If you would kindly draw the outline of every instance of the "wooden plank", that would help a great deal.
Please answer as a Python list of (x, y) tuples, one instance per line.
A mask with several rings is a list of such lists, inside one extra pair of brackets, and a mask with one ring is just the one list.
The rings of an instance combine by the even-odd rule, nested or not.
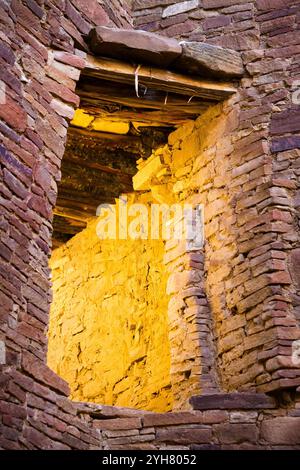
[(82, 108), (89, 113), (98, 112), (100, 117), (118, 121), (143, 122), (148, 123), (150, 127), (154, 125), (157, 127), (174, 127), (183, 124), (188, 120), (195, 119), (207, 109), (207, 107), (202, 108), (198, 108), (196, 112), (192, 112), (186, 109), (162, 110), (149, 111), (144, 109), (140, 109), (135, 111), (132, 109), (128, 109), (117, 111), (110, 115), (109, 113), (101, 112), (97, 105), (93, 106), (83, 102)]
[(69, 161), (77, 165), (97, 170), (101, 172), (107, 173), (119, 176), (119, 181), (121, 181), (127, 183), (127, 184), (132, 186), (132, 174), (126, 173), (122, 170), (115, 168), (106, 166), (101, 164), (97, 162), (93, 162), (88, 160), (85, 160), (75, 155), (70, 155), (70, 153), (66, 152), (64, 157), (65, 161)]
[(86, 222), (82, 222), (74, 219), (67, 218), (57, 215), (54, 216), (53, 226), (54, 230), (57, 234), (61, 233), (63, 234), (74, 235), (79, 232), (83, 230), (86, 226)]
[[(188, 120), (195, 119), (207, 109), (207, 108), (199, 110), (194, 113), (187, 112), (184, 109), (180, 110), (168, 111), (162, 110), (148, 111), (143, 109), (135, 111), (133, 110), (122, 110), (118, 111), (113, 114), (113, 119), (117, 121), (142, 122), (146, 123), (150, 126), (161, 127), (167, 127), (171, 128), (183, 124)], [(88, 112), (93, 112), (93, 107), (83, 104), (83, 108)], [(111, 115), (104, 113), (99, 115), (99, 117), (105, 118), (109, 119)], [(98, 113), (100, 108), (97, 108)]]
[[(187, 96), (158, 90), (146, 89), (141, 91), (141, 96), (137, 97), (134, 87), (125, 84), (121, 87), (116, 83), (103, 80), (100, 81), (86, 77), (86, 79), (80, 82), (76, 91), (81, 99), (81, 109), (84, 102), (88, 102), (102, 106), (108, 103), (118, 103), (129, 107), (153, 109), (163, 109), (166, 111), (184, 108), (186, 112), (195, 113), (202, 111), (213, 103), (210, 101), (205, 101), (195, 96), (191, 101)], [(108, 113), (113, 117), (114, 113)]]
[(127, 135), (108, 133), (97, 131), (86, 130), (78, 127), (69, 126), (68, 131), (68, 135), (75, 136), (81, 136), (87, 138), (91, 140), (93, 139), (105, 141), (111, 141), (116, 144), (117, 143), (124, 145), (131, 144), (129, 145), (140, 147), (141, 143), (139, 137)]
[(58, 203), (54, 209), (52, 214), (72, 219), (79, 221), (85, 222), (92, 217), (96, 217), (96, 209), (94, 210), (90, 209), (87, 211), (66, 207), (66, 203), (62, 200), (63, 206)]
[(134, 86), (137, 75), (139, 84), (157, 90), (164, 90), (182, 95), (195, 96), (214, 101), (221, 101), (236, 92), (236, 88), (229, 83), (208, 81), (195, 78), (150, 66), (142, 65), (137, 69), (134, 65), (115, 60), (87, 55), (86, 66), (81, 75), (93, 76), (100, 79), (111, 80), (120, 83), (128, 83)]
[(83, 190), (74, 189), (74, 188), (62, 185), (59, 186), (58, 203), (62, 199), (73, 201), (80, 204), (86, 204), (92, 207), (97, 206), (99, 199), (101, 203), (102, 202), (106, 202), (108, 199), (113, 201), (116, 196), (113, 190), (107, 192), (107, 188), (103, 188), (100, 192), (98, 187), (97, 189), (97, 193), (83, 191)]

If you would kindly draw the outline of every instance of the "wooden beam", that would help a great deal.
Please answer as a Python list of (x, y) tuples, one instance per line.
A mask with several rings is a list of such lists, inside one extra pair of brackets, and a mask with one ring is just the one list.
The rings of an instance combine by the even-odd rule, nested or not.
[(96, 207), (100, 203), (109, 201), (113, 201), (116, 196), (113, 190), (107, 192), (107, 188), (103, 188), (100, 192), (98, 187), (97, 189), (97, 193), (91, 192), (92, 191), (87, 192), (80, 189), (76, 189), (68, 187), (63, 184), (60, 184), (58, 194), (58, 204), (61, 199), (69, 201), (73, 201), (74, 204), (85, 205), (91, 207)]
[(118, 176), (120, 181), (126, 183), (130, 186), (132, 186), (132, 178), (133, 174), (126, 173), (122, 170), (115, 168), (106, 166), (101, 164), (97, 162), (93, 162), (88, 160), (85, 160), (73, 154), (72, 155), (68, 152), (66, 152), (64, 157), (65, 161), (68, 161), (80, 166), (89, 168), (94, 169), (106, 173), (116, 175)]
[(180, 74), (150, 66), (142, 65), (138, 69), (133, 65), (116, 60), (88, 55), (87, 57), (86, 66), (83, 71), (82, 75), (92, 76), (100, 79), (111, 80), (120, 83), (128, 83), (135, 86), (135, 80), (138, 79), (138, 83), (147, 87), (157, 90), (162, 90), (189, 96), (197, 96), (206, 99), (216, 101), (220, 101), (225, 99), (237, 91), (230, 83), (219, 82), (197, 79)]
[[(183, 124), (188, 120), (195, 119), (209, 107), (205, 106), (206, 107), (197, 107), (197, 111), (191, 113), (191, 109), (184, 108), (180, 109), (180, 108), (172, 110), (168, 109), (168, 110), (161, 109), (161, 110), (150, 111), (142, 109), (136, 111), (132, 109), (122, 109), (113, 113), (113, 119), (124, 121), (149, 123), (150, 127), (154, 122), (157, 127), (172, 127)], [(97, 111), (102, 117), (110, 118), (110, 115), (105, 113), (101, 114), (101, 110), (97, 107), (90, 106), (84, 100), (82, 108), (89, 112)]]
[[(196, 96), (191, 100), (186, 96), (159, 90), (147, 89), (141, 91), (141, 96), (137, 97), (135, 89), (131, 85), (123, 84), (122, 88), (116, 82), (101, 81), (86, 77), (79, 84), (76, 91), (81, 99), (81, 109), (83, 106), (83, 102), (88, 102), (103, 107), (109, 103), (117, 103), (128, 107), (152, 109), (160, 110), (162, 109), (166, 111), (184, 109), (189, 113), (198, 113), (212, 104), (212, 101), (205, 101)], [(109, 113), (112, 119), (115, 113)]]
[(94, 139), (101, 141), (111, 141), (116, 144), (124, 145), (129, 144), (139, 146), (141, 145), (139, 137), (128, 135), (116, 134), (97, 131), (86, 130), (78, 127), (73, 126), (69, 126), (68, 131), (68, 135), (75, 136), (82, 136), (83, 138)]
[(53, 224), (54, 231), (58, 234), (60, 233), (70, 235), (74, 235), (82, 230), (86, 227), (86, 222), (82, 222), (77, 220), (63, 217), (59, 215), (55, 215), (54, 217)]
[[(67, 207), (65, 201), (62, 201), (56, 205), (53, 211), (53, 214), (56, 215), (71, 219), (77, 220), (78, 221), (85, 222), (92, 217), (96, 217), (96, 208), (93, 210), (89, 209), (89, 211), (84, 211), (84, 210)], [(64, 205), (59, 205), (62, 204)]]

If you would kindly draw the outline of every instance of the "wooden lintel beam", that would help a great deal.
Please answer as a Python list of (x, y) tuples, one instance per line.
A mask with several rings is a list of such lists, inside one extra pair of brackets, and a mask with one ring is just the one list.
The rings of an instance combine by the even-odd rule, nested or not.
[(93, 217), (96, 217), (96, 211), (93, 211), (85, 212), (81, 210), (77, 210), (72, 208), (70, 208), (57, 204), (53, 211), (53, 214), (67, 218), (77, 220), (75, 221), (87, 222), (87, 220)]
[(82, 75), (94, 76), (100, 79), (110, 80), (121, 83), (127, 83), (135, 85), (136, 76), (138, 79), (138, 83), (147, 87), (158, 90), (164, 90), (182, 95), (195, 96), (216, 101), (221, 101), (236, 92), (236, 88), (232, 84), (224, 82), (217, 82), (195, 78), (155, 67), (144, 65), (140, 66), (138, 70), (133, 64), (126, 63), (116, 60), (88, 55), (85, 68)]
[(122, 170), (115, 168), (106, 166), (99, 163), (83, 159), (73, 154), (72, 155), (68, 152), (66, 152), (64, 158), (65, 158), (65, 162), (68, 161), (80, 166), (90, 168), (102, 172), (115, 175), (119, 177), (119, 181), (126, 183), (130, 186), (132, 186), (132, 174), (127, 173)]

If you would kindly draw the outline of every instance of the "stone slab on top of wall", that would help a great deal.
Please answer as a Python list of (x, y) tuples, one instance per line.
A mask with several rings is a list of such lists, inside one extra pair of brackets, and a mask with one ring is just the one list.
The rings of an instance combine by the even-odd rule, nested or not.
[(213, 77), (225, 77), (223, 78), (240, 77), (244, 75), (244, 68), (240, 53), (227, 49), (200, 42), (182, 42), (182, 54), (176, 61), (173, 67), (183, 73), (187, 71), (189, 74), (202, 75), (209, 75)]
[(96, 54), (124, 60), (134, 60), (144, 63), (148, 63), (159, 66), (169, 66), (181, 53), (181, 47), (177, 41), (155, 34), (142, 31), (123, 30), (104, 27), (100, 26), (91, 30), (89, 37), (90, 48)]
[(48, 361), (49, 366), (70, 384), (71, 399), (120, 406), (128, 406), (155, 411), (166, 411), (172, 409), (173, 398), (170, 382), (170, 348), (168, 338), (167, 298), (166, 293), (167, 274), (163, 264), (164, 246), (162, 240), (102, 240), (97, 237), (98, 218), (67, 243), (54, 251), (50, 260), (54, 295), (51, 309), (49, 330)]
[(242, 77), (244, 73), (244, 69), (241, 56), (238, 52), (199, 42), (187, 42), (181, 43), (171, 38), (167, 38), (154, 33), (150, 33), (146, 31), (109, 28), (104, 26), (100, 26), (91, 30), (88, 39), (91, 50), (94, 54), (126, 61), (134, 61), (140, 64), (147, 64), (174, 69), (186, 74), (205, 76), (209, 76), (213, 78), (223, 78)]

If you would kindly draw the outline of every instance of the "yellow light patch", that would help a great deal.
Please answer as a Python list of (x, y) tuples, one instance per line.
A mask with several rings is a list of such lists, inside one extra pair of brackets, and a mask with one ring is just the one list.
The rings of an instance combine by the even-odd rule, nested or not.
[(86, 113), (81, 109), (77, 109), (75, 112), (73, 119), (71, 122), (71, 124), (78, 127), (87, 128), (91, 123), (94, 119), (94, 116), (92, 116)]
[(110, 133), (121, 134), (127, 134), (129, 130), (129, 122), (113, 121), (105, 120), (100, 118), (96, 118), (92, 125), (93, 130), (98, 131)]
[(71, 399), (75, 400), (130, 407), (162, 412), (172, 409), (173, 397), (170, 385), (170, 346), (168, 336), (168, 299), (166, 292), (168, 274), (163, 263), (164, 245), (163, 240), (100, 240), (97, 236), (96, 229), (98, 220), (92, 222), (81, 232), (64, 245), (54, 251), (51, 260), (54, 299), (51, 308), (49, 332), (48, 365), (69, 383), (71, 390)]

